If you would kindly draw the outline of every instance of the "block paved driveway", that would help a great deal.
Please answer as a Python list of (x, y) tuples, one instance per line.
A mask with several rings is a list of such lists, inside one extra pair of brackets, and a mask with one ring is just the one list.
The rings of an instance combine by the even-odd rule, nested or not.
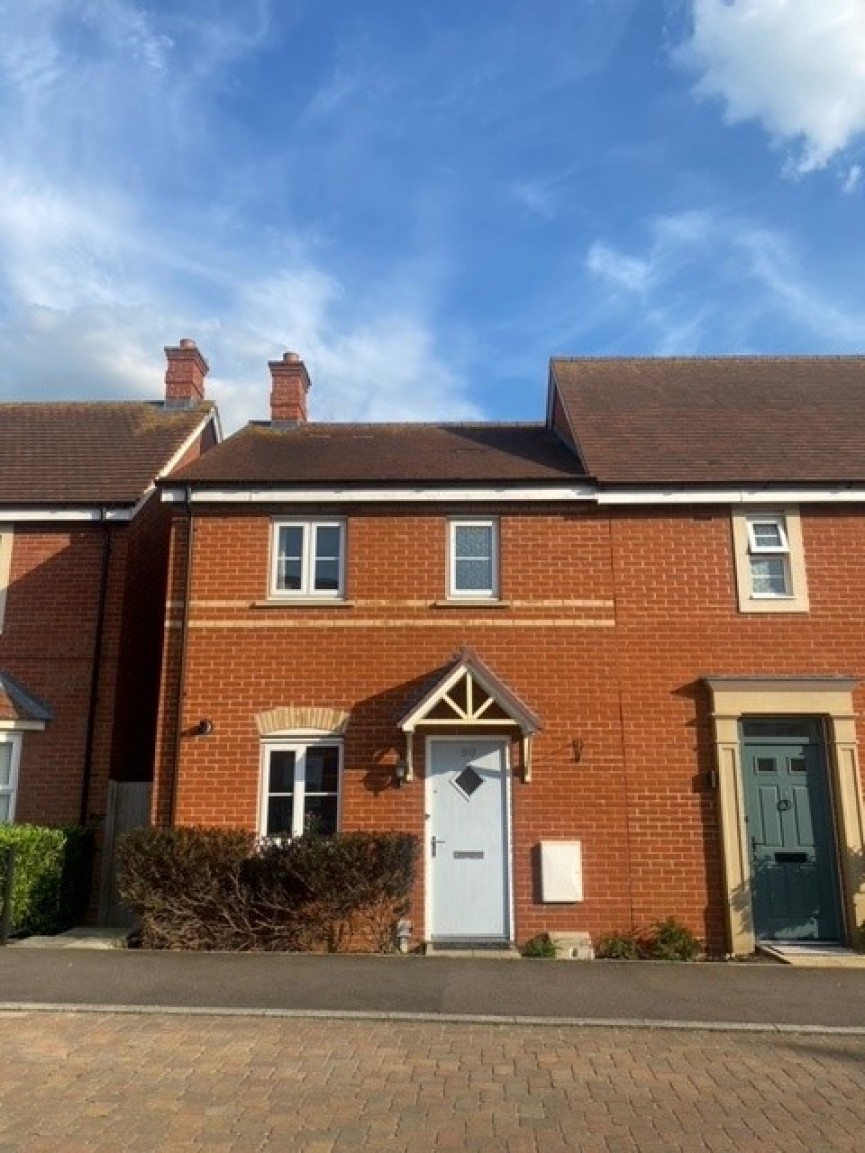
[(0, 1153), (141, 1153), (158, 1150), (287, 1151), (301, 1153), (452, 1150), (555, 1153), (564, 1149), (590, 1153), (673, 1153), (677, 1151), (818, 1153), (865, 1148), (865, 1037), (839, 1034), (690, 1030), (234, 1016), (7, 1011), (0, 1014)]

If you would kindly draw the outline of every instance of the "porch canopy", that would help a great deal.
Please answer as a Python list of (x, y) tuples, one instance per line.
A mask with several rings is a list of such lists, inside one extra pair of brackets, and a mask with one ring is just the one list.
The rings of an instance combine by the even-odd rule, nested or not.
[(406, 780), (413, 780), (413, 736), (419, 726), (434, 728), (519, 728), (522, 740), (522, 763), (524, 780), (531, 781), (531, 756), (533, 735), (543, 727), (541, 721), (500, 678), (487, 667), (472, 648), (464, 646), (458, 653), (453, 664), (412, 709), (398, 722), (398, 726), (406, 735)]
[(44, 730), (46, 726), (53, 718), (49, 708), (7, 672), (0, 668), (0, 729), (23, 729)]

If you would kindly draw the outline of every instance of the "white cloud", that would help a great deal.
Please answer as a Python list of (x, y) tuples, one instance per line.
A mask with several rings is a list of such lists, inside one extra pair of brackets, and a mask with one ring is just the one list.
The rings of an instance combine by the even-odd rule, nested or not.
[(851, 165), (842, 182), (842, 192), (849, 194), (854, 192), (860, 187), (863, 174), (862, 166), (858, 164)]
[(560, 196), (558, 187), (559, 181), (555, 178), (527, 178), (513, 182), (509, 189), (510, 196), (523, 208), (533, 215), (540, 217), (546, 220), (552, 220), (557, 214)]
[(865, 4), (860, 0), (693, 0), (693, 29), (689, 40), (678, 49), (677, 56), (699, 75), (695, 90), (699, 96), (720, 99), (725, 106), (725, 119), (732, 124), (757, 120), (776, 142), (795, 148), (789, 168), (798, 176), (822, 168), (856, 142), (865, 130)]
[(586, 267), (595, 276), (618, 288), (623, 289), (628, 292), (641, 292), (646, 288), (652, 272), (651, 262), (630, 256), (602, 242), (596, 242), (591, 245), (586, 257)]
[[(6, 293), (14, 299), (54, 309), (101, 302), (117, 301), (116, 268), (131, 232), (123, 225), (124, 208), (113, 193), (101, 188), (91, 188), (79, 195), (69, 187), (62, 189), (49, 182), (39, 181), (36, 173), (12, 167), (0, 171), (0, 280)], [(123, 290), (130, 294), (134, 287), (128, 283)]]
[(656, 218), (651, 225), (649, 242), (644, 253), (623, 252), (606, 242), (596, 241), (587, 252), (586, 267), (610, 291), (606, 300), (594, 300), (596, 322), (603, 307), (609, 320), (627, 314), (624, 330), (630, 340), (636, 332), (647, 336), (657, 355), (704, 352), (705, 333), (710, 331), (717, 347), (741, 351), (764, 344), (766, 331), (788, 331), (797, 346), (803, 332), (816, 347), (860, 348), (865, 316), (836, 302), (803, 267), (795, 247), (783, 233), (757, 226), (745, 219), (701, 210)]
[[(262, 182), (261, 171), (237, 174), (227, 162), (213, 107), (215, 89), (227, 80), (227, 64), (267, 43), (271, 10), (268, 0), (191, 0), (151, 10), (129, 0), (0, 0), (0, 365), (0, 398), (161, 397), (164, 369), (163, 346), (186, 336), (196, 339), (212, 367), (207, 393), (219, 402), (226, 430), (268, 414), (270, 383), (266, 362), (290, 348), (305, 356), (313, 376), (312, 417), (343, 420), (477, 417), (453, 358), (434, 348), (435, 274), (415, 265), (402, 283), (344, 267), (331, 245), (317, 246), (293, 220), (289, 195), (278, 218), (257, 221), (241, 204)], [(315, 110), (322, 116), (350, 97), (351, 74), (337, 74)], [(279, 7), (283, 25), (296, 6), (293, 0)]]

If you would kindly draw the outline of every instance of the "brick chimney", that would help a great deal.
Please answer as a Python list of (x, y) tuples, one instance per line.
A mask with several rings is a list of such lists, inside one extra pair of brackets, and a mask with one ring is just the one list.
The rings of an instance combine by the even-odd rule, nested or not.
[(307, 422), (307, 394), (311, 385), (305, 364), (299, 355), (293, 352), (285, 352), (281, 361), (268, 362), (272, 377), (271, 406), (271, 422), (276, 423), (287, 423), (298, 424)]
[(167, 366), (165, 378), (165, 407), (193, 407), (204, 399), (205, 391), (204, 381), (210, 367), (199, 350), (194, 340), (184, 337), (177, 347), (165, 347)]

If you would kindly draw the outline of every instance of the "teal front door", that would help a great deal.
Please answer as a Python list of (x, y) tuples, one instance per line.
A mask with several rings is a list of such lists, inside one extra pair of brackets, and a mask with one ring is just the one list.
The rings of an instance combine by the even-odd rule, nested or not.
[(814, 718), (742, 721), (743, 768), (755, 931), (758, 939), (839, 941), (841, 934), (836, 853), (821, 722)]

